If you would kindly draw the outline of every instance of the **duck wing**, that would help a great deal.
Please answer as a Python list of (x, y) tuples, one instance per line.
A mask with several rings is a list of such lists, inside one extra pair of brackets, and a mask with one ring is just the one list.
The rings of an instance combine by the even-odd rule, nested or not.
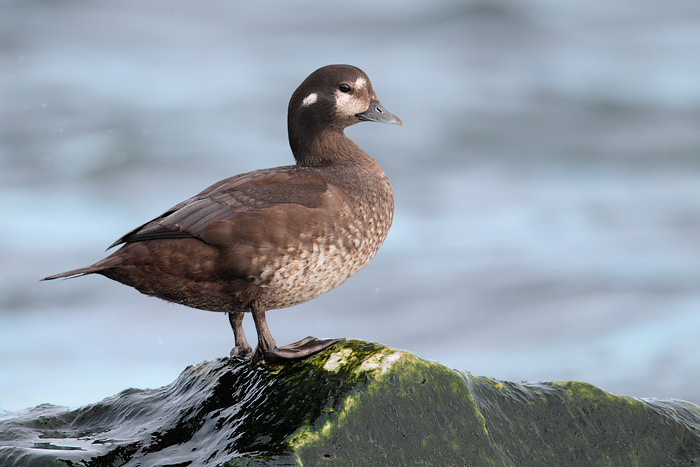
[(256, 218), (267, 219), (270, 213), (275, 211), (304, 208), (319, 208), (322, 203), (322, 196), (328, 189), (327, 183), (313, 171), (294, 166), (260, 170), (232, 177), (218, 182), (196, 195), (172, 207), (159, 216), (129, 232), (113, 243), (108, 249), (120, 244), (157, 239), (196, 238), (208, 243), (213, 243), (210, 233), (212, 224), (233, 223), (239, 226), (242, 219), (252, 220)]

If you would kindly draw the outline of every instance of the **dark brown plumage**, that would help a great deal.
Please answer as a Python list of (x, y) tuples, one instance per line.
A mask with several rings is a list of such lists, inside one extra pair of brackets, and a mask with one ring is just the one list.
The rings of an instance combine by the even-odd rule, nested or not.
[(278, 349), (264, 319), (266, 310), (287, 307), (310, 300), (336, 287), (365, 266), (377, 252), (388, 232), (393, 219), (393, 194), (388, 180), (378, 163), (345, 136), (343, 129), (362, 120), (401, 124), (400, 120), (381, 106), (365, 72), (349, 65), (330, 65), (315, 71), (295, 91), (289, 103), (288, 118), (289, 140), (297, 165), (260, 170), (222, 180), (123, 236), (111, 246), (124, 245), (108, 257), (90, 266), (47, 277), (43, 280), (97, 273), (137, 289), (142, 293), (196, 308), (227, 313), (236, 338), (232, 355), (246, 356), (252, 354), (241, 325), (244, 311), (253, 313), (259, 342), (253, 359), (280, 360), (304, 358), (331, 346), (343, 339), (319, 340), (311, 337)]

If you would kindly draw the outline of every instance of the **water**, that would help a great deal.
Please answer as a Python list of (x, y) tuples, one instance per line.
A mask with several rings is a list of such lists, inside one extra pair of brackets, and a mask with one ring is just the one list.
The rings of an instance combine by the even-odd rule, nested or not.
[(150, 390), (131, 389), (73, 411), (46, 404), (18, 414), (0, 415), (0, 463), (5, 467), (24, 467), (65, 465), (134, 466), (236, 465), (259, 466), (338, 465), (385, 465), (434, 464), (438, 458), (444, 465), (516, 465), (525, 467), (557, 464), (576, 465), (628, 465), (632, 458), (637, 465), (696, 465), (700, 450), (700, 407), (684, 401), (651, 399), (639, 400), (613, 396), (585, 383), (512, 383), (477, 377), (364, 341), (346, 341), (329, 352), (296, 364), (254, 366), (242, 358), (218, 359), (187, 367), (170, 385)]
[(189, 364), (226, 355), (234, 343), (225, 316), (163, 303), (100, 277), (38, 284), (42, 276), (91, 263), (119, 236), (217, 180), (243, 171), (292, 163), (286, 139), (286, 106), (292, 91), (313, 70), (328, 63), (352, 63), (367, 71), (382, 102), (405, 122), (402, 128), (362, 123), (347, 133), (382, 164), (395, 187), (396, 221), (382, 251), (367, 269), (338, 289), (305, 305), (268, 314), (273, 335), (282, 344), (310, 335), (379, 341), (476, 374), (507, 380), (584, 380), (615, 393), (646, 397), (676, 397), (700, 403), (700, 247), (700, 38), (700, 6), (687, 2), (558, 3), (550, 0), (459, 2), (358, 2), (342, 5), (309, 2), (260, 4), (121, 1), (90, 4), (66, 0), (62, 2), (2, 2), (0, 11), (0, 197), (4, 212), (0, 223), (0, 409), (16, 410), (46, 402), (76, 407), (132, 387), (158, 387), (169, 383)]

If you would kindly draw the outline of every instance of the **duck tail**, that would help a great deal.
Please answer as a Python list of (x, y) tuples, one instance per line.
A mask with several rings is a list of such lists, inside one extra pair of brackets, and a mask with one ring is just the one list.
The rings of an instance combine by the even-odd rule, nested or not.
[(95, 273), (99, 273), (104, 270), (113, 268), (119, 265), (121, 262), (118, 258), (108, 257), (90, 266), (85, 267), (72, 270), (48, 276), (40, 280), (43, 281), (53, 280), (63, 278), (73, 278)]

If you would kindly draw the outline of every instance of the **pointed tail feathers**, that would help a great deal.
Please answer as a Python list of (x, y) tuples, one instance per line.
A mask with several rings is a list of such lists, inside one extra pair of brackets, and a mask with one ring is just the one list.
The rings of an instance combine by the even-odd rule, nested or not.
[(43, 281), (52, 280), (62, 278), (70, 278), (82, 276), (88, 274), (93, 273), (102, 268), (95, 268), (94, 266), (90, 266), (69, 271), (53, 275), (51, 275), (41, 279)]
[(110, 256), (90, 266), (76, 269), (45, 277), (41, 281), (53, 280), (61, 278), (71, 278), (78, 277), (94, 273), (98, 273), (103, 270), (112, 268), (121, 264), (121, 259)]

